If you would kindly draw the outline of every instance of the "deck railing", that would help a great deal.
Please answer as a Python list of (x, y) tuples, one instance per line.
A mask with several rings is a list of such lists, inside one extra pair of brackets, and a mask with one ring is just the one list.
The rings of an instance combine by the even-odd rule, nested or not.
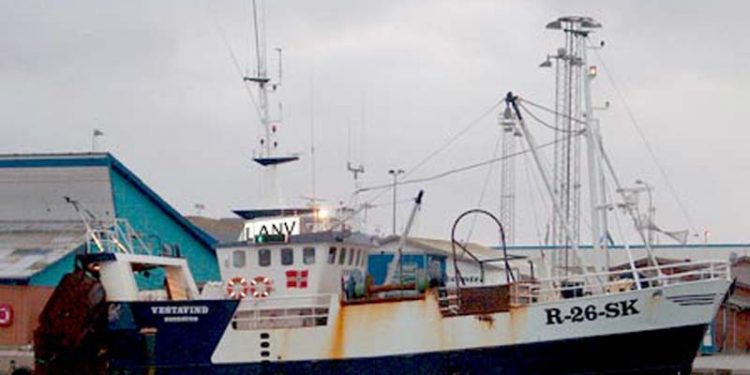
[(318, 295), (288, 296), (270, 297), (261, 299), (243, 300), (240, 305), (232, 321), (232, 328), (238, 330), (250, 330), (284, 328), (293, 328), (323, 326), (328, 325), (331, 311), (331, 305), (334, 300), (334, 294), (320, 294)]
[(638, 268), (634, 270), (629, 269), (552, 278), (516, 282), (511, 285), (511, 303), (515, 305), (524, 305), (557, 300), (565, 298), (574, 298), (595, 295), (620, 293), (637, 289), (644, 289), (716, 279), (731, 280), (730, 265), (725, 261), (704, 261), (700, 262), (687, 262)]

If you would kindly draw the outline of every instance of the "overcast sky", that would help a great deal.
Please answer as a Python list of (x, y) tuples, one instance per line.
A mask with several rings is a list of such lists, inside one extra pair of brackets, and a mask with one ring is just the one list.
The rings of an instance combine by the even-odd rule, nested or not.
[[(748, 151), (750, 106), (750, 45), (745, 32), (750, 5), (747, 1), (411, 1), (277, 0), (266, 4), (268, 47), (284, 50), (284, 82), (274, 99), (283, 101), (284, 123), (281, 129), (281, 149), (301, 154), (302, 161), (284, 170), (282, 181), (289, 206), (305, 205), (300, 196), (311, 194), (310, 125), (315, 127), (317, 194), (331, 204), (351, 199), (354, 183), (346, 168), (347, 155), (364, 166), (363, 187), (389, 183), (388, 168), (411, 170), (410, 178), (424, 177), (491, 158), (500, 132), (495, 111), (448, 148), (416, 171), (412, 167), (491, 107), (509, 90), (552, 107), (553, 72), (536, 66), (562, 43), (562, 33), (544, 29), (545, 23), (561, 15), (590, 15), (605, 25), (592, 39), (607, 41), (600, 54), (689, 214), (685, 216), (643, 144), (609, 78), (603, 74), (594, 83), (596, 103), (612, 102), (610, 109), (599, 113), (605, 142), (622, 181), (629, 184), (640, 178), (655, 186), (656, 222), (667, 229), (710, 230), (712, 242), (747, 242), (750, 223)], [(259, 130), (258, 121), (222, 35), (244, 69), (252, 66), (250, 1), (74, 1), (0, 0), (0, 153), (89, 151), (94, 127), (104, 131), (103, 145), (181, 212), (194, 215), (196, 202), (204, 204), (209, 217), (231, 217), (231, 209), (254, 207), (257, 201), (259, 171), (251, 161)], [(405, 198), (425, 189), (425, 204), (414, 235), (448, 237), (452, 220), (465, 209), (477, 206), (489, 168), (481, 168), (431, 182), (400, 187), (398, 196)], [(549, 210), (531, 166), (519, 158), (516, 238), (519, 243), (538, 243)], [(371, 231), (390, 232), (390, 191), (373, 202), (382, 205), (367, 214)], [(496, 212), (499, 205), (499, 169), (489, 179), (482, 207)], [(399, 223), (405, 223), (409, 205), (399, 205)], [(530, 123), (541, 139), (549, 139), (549, 131)], [(492, 239), (493, 235), (477, 234), (477, 238)]]

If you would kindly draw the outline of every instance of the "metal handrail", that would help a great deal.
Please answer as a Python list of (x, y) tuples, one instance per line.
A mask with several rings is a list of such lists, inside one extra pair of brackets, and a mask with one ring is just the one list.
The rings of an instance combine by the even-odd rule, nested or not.
[[(636, 268), (636, 270), (642, 273), (650, 271), (655, 271), (659, 270), (666, 271), (673, 269), (684, 267), (699, 268), (705, 269), (705, 267), (711, 267), (712, 270), (715, 265), (723, 266), (728, 269), (730, 264), (726, 261), (720, 260), (710, 260), (708, 261), (672, 263), (674, 264)], [(615, 276), (633, 272), (633, 269), (622, 269), (624, 270), (609, 271), (585, 274), (577, 274), (565, 276), (561, 276), (542, 279), (538, 279), (539, 282), (552, 281), (560, 281), (578, 278), (608, 276)]]
[[(586, 295), (617, 293), (617, 289), (623, 286), (623, 281), (629, 281), (638, 288), (651, 288), (666, 285), (684, 284), (699, 281), (718, 279), (731, 280), (730, 267), (729, 263), (725, 261), (704, 261), (700, 262), (686, 262), (664, 265), (639, 268), (634, 271), (640, 274), (656, 271), (656, 276), (630, 279), (622, 279), (623, 275), (634, 274), (633, 269), (603, 272), (586, 275), (573, 275), (567, 278), (559, 277), (512, 283), (511, 288), (511, 297), (512, 303), (521, 305), (559, 299), (565, 291), (581, 291)], [(561, 281), (585, 281), (581, 284), (575, 285), (563, 285)], [(690, 269), (680, 272), (680, 268), (690, 267)], [(599, 282), (591, 283), (584, 282), (593, 279)], [(603, 278), (609, 281), (605, 282), (599, 281)]]
[[(232, 321), (236, 329), (247, 329), (276, 328), (292, 326), (306, 326), (304, 322), (313, 322), (313, 325), (322, 325), (316, 323), (318, 319), (327, 319), (330, 317), (333, 305), (336, 301), (334, 294), (316, 294), (312, 295), (281, 296), (252, 300), (243, 300), (238, 309)], [(304, 299), (312, 303), (300, 304)], [(291, 305), (284, 304), (291, 301)], [(327, 324), (327, 320), (323, 324)]]
[[(237, 311), (265, 310), (266, 309), (287, 309), (302, 308), (325, 307), (330, 307), (334, 299), (335, 294), (327, 293), (320, 293), (322, 294), (317, 294), (286, 296), (271, 296), (263, 298), (250, 299), (242, 300)], [(309, 304), (301, 304), (295, 305), (283, 304), (289, 302), (293, 303), (301, 300), (308, 300), (315, 303)]]
[(303, 318), (326, 318), (331, 314), (326, 313), (324, 314), (315, 314), (293, 315), (265, 316), (258, 315), (246, 317), (236, 317), (232, 320), (238, 322), (253, 322), (270, 321), (274, 321), (295, 320)]

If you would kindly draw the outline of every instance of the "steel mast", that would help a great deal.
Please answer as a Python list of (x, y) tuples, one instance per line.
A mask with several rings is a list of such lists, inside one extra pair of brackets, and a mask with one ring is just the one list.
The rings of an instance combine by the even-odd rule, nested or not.
[(522, 134), (516, 125), (517, 118), (510, 107), (506, 107), (505, 111), (499, 120), (503, 131), (502, 138), (502, 153), (500, 199), (500, 220), (505, 227), (506, 243), (511, 245), (514, 243), (516, 186), (515, 177), (516, 172), (514, 155), (516, 151), (516, 145), (517, 141)]
[(546, 29), (561, 30), (565, 33), (565, 46), (558, 49), (556, 55), (551, 56), (540, 66), (547, 67), (551, 66), (550, 59), (555, 59), (556, 82), (555, 87), (555, 125), (558, 130), (555, 134), (553, 186), (557, 205), (562, 211), (561, 215), (552, 215), (551, 244), (559, 246), (563, 249), (553, 253), (553, 273), (558, 273), (561, 269), (565, 275), (570, 268), (580, 266), (576, 257), (571, 257), (569, 251), (574, 244), (580, 244), (581, 200), (581, 138), (576, 136), (583, 132), (587, 140), (587, 160), (588, 184), (591, 212), (591, 239), (593, 248), (598, 251), (602, 233), (600, 213), (603, 200), (598, 187), (600, 172), (598, 149), (598, 137), (595, 133), (591, 100), (590, 85), (593, 75), (588, 74), (586, 49), (588, 36), (592, 29), (600, 28), (602, 24), (589, 17), (561, 17), (547, 24)]
[(272, 120), (269, 108), (269, 93), (275, 93), (281, 83), (281, 49), (276, 49), (279, 53), (279, 76), (277, 81), (273, 82), (268, 74), (267, 67), (266, 50), (264, 30), (264, 23), (259, 25), (259, 12), (256, 0), (252, 0), (255, 48), (256, 54), (256, 75), (251, 77), (246, 76), (242, 79), (246, 83), (253, 83), (257, 85), (259, 115), (263, 133), (259, 140), (259, 153), (252, 159), (262, 167), (262, 176), (261, 205), (267, 208), (282, 208), (284, 204), (278, 182), (277, 169), (278, 165), (298, 160), (298, 155), (278, 155), (278, 132), (280, 124), (281, 113), (280, 106), (277, 120)]

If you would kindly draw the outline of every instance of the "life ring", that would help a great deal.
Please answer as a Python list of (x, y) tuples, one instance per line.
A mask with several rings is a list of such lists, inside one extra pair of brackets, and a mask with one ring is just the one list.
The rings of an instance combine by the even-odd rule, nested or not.
[(272, 284), (272, 280), (267, 277), (261, 276), (257, 276), (250, 281), (250, 291), (251, 295), (255, 298), (264, 298), (268, 297), (273, 290)]
[(0, 304), (0, 327), (8, 327), (12, 325), (13, 321), (13, 307), (9, 304)]
[(247, 281), (242, 277), (237, 276), (231, 279), (227, 284), (226, 291), (228, 296), (234, 299), (243, 299), (247, 297), (250, 291), (250, 287)]

